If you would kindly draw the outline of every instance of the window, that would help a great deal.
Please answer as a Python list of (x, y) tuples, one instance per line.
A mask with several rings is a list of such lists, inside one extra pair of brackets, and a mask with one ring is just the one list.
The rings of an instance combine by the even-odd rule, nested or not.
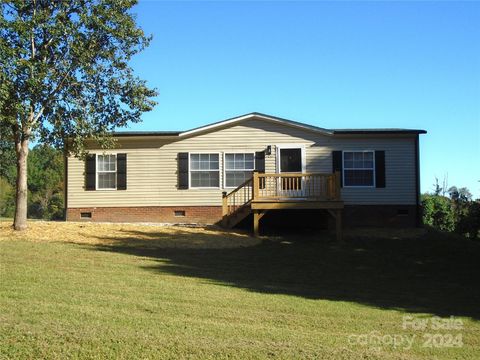
[(90, 212), (81, 212), (80, 215), (81, 218), (84, 219), (91, 219), (92, 217), (92, 213)]
[(356, 151), (354, 152), (344, 152), (343, 155), (344, 182), (344, 186), (359, 186), (370, 187), (374, 186), (374, 151)]
[(116, 189), (116, 155), (97, 155), (97, 189)]
[(250, 178), (252, 177), (252, 173), (254, 170), (254, 153), (226, 153), (225, 156), (225, 187), (236, 187), (240, 185)]
[(216, 188), (220, 187), (219, 157), (219, 154), (211, 153), (213, 154), (196, 154), (192, 153), (190, 156), (190, 187), (207, 188)]
[(174, 216), (177, 217), (185, 217), (186, 215), (186, 214), (185, 210), (175, 210), (174, 212)]

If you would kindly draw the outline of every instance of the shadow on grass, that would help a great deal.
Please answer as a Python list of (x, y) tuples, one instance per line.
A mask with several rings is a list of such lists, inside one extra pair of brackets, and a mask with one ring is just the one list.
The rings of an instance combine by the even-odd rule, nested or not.
[[(478, 283), (480, 276), (480, 244), (459, 238), (450, 238), (443, 234), (429, 232), (418, 238), (407, 239), (358, 237), (348, 239), (340, 245), (322, 238), (289, 237), (278, 240), (265, 240), (256, 246), (219, 249), (197, 248), (167, 248), (149, 247), (150, 242), (145, 238), (161, 241), (165, 234), (161, 232), (148, 234), (135, 231), (127, 231), (126, 238), (110, 238), (111, 245), (95, 245), (96, 250), (115, 252), (149, 257), (158, 261), (156, 265), (146, 268), (150, 271), (207, 279), (223, 285), (247, 289), (253, 292), (291, 295), (304, 298), (349, 301), (381, 308), (395, 309), (412, 312), (424, 312), (444, 316), (466, 316), (480, 320), (480, 290)], [(195, 235), (180, 228), (173, 234), (169, 234), (169, 239), (181, 237), (185, 241), (190, 239), (195, 242)], [(232, 234), (231, 242), (236, 237)]]

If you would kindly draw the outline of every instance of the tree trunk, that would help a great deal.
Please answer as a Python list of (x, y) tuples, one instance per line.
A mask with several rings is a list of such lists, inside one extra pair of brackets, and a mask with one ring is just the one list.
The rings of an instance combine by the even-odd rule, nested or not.
[(28, 139), (22, 139), (16, 144), (17, 166), (16, 195), (16, 203), (14, 223), (14, 230), (25, 230), (27, 227), (27, 197), (28, 193), (27, 182), (27, 171), (28, 143), (29, 143)]

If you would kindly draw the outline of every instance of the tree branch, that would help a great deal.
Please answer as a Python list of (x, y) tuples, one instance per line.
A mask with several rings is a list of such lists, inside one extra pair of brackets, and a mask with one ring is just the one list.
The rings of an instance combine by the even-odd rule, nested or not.
[[(34, 28), (32, 28), (31, 31), (31, 59), (32, 61), (35, 57), (36, 52), (35, 45), (34, 32)], [(36, 12), (36, 0), (33, 0), (33, 14), (32, 18), (33, 22), (35, 22)], [(33, 77), (33, 74), (32, 75)]]

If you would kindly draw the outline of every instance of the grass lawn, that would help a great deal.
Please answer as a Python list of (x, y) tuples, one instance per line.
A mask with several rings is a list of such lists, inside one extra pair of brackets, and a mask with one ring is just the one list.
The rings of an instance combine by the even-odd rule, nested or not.
[[(0, 222), (0, 358), (249, 358), (440, 359), (480, 359), (480, 244), (439, 234), (415, 231), (401, 233), (390, 231), (348, 233), (345, 243), (340, 245), (322, 238), (265, 238), (259, 241), (245, 235), (206, 229), (148, 226), (31, 222), (29, 230), (19, 234), (12, 231), (8, 222)], [(432, 316), (454, 317), (463, 323), (454, 329), (432, 329)], [(404, 316), (430, 321), (425, 329), (402, 328)], [(429, 334), (437, 336), (429, 344)], [(410, 349), (405, 339), (413, 342)]]

